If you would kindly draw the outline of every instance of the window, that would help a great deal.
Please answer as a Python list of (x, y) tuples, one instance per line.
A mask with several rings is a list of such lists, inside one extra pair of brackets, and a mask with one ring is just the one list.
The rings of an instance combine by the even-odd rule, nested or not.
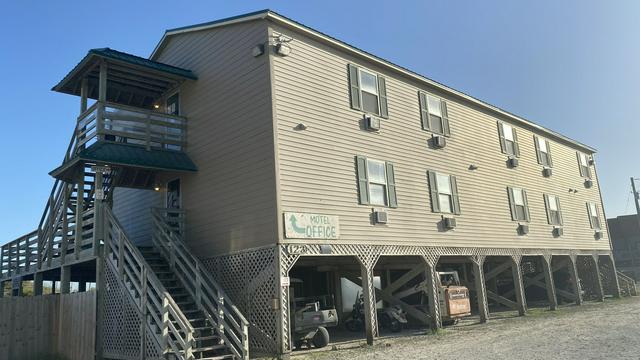
[(448, 118), (446, 102), (443, 100), (428, 94), (419, 91), (419, 100), (421, 113), (422, 125), (423, 129), (437, 134), (449, 136), (450, 132)]
[(534, 135), (534, 142), (536, 150), (537, 157), (538, 163), (544, 166), (548, 167), (552, 167), (552, 161), (550, 151), (549, 141), (543, 138)]
[(394, 167), (392, 163), (368, 159), (363, 156), (356, 156), (356, 162), (358, 177), (358, 181), (359, 203), (365, 205), (375, 205), (392, 207), (393, 208), (397, 207), (396, 189), (395, 182)]
[(547, 214), (548, 223), (551, 225), (559, 225), (557, 226), (563, 225), (563, 221), (562, 216), (559, 197), (554, 195), (544, 195), (545, 203)]
[(592, 202), (588, 202), (587, 205), (588, 214), (591, 228), (596, 230), (600, 230), (601, 228), (601, 224), (600, 220), (599, 211), (596, 203)]
[(580, 176), (587, 178), (591, 178), (591, 173), (590, 169), (589, 158), (586, 154), (578, 152), (577, 151), (578, 164), (579, 166)]
[(179, 93), (176, 93), (168, 98), (167, 97), (166, 104), (166, 111), (168, 114), (175, 115), (179, 115), (180, 110), (179, 101)]
[(512, 220), (517, 221), (530, 221), (530, 215), (528, 207), (527, 195), (525, 189), (518, 188), (508, 187), (508, 192), (510, 207), (511, 208)]
[(517, 137), (516, 129), (506, 123), (498, 122), (498, 128), (501, 147), (502, 152), (508, 155), (512, 156), (519, 157), (519, 147)]
[(375, 74), (367, 70), (362, 69), (350, 64), (349, 63), (348, 69), (350, 92), (351, 108), (359, 110), (386, 118), (388, 117), (388, 112), (386, 90), (386, 81), (384, 77)]
[(455, 176), (438, 173), (434, 171), (428, 171), (428, 175), (431, 198), (432, 210), (433, 212), (437, 212), (455, 214), (460, 214), (460, 208), (457, 184), (457, 180)]

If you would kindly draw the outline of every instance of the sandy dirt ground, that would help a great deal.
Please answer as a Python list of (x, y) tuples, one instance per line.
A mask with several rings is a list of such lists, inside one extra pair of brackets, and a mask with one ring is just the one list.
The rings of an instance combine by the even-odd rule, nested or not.
[(292, 353), (292, 360), (330, 360), (421, 359), (456, 360), (487, 359), (567, 359), (571, 360), (604, 359), (640, 359), (640, 297), (618, 299), (609, 299), (604, 303), (593, 303), (589, 302), (582, 306), (565, 306), (554, 312), (542, 309), (530, 309), (528, 316), (520, 317), (511, 312), (497, 314), (486, 324), (479, 324), (477, 319), (470, 319), (435, 334), (406, 336), (393, 338), (382, 338), (373, 346), (366, 346), (361, 340), (335, 346), (330, 345), (326, 349)]

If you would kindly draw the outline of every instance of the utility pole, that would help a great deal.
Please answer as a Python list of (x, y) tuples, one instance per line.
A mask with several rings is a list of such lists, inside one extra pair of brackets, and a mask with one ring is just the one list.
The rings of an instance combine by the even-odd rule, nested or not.
[(633, 193), (634, 197), (634, 203), (636, 208), (636, 212), (639, 224), (640, 226), (640, 195), (636, 189), (635, 184), (635, 180), (632, 176), (630, 179)]

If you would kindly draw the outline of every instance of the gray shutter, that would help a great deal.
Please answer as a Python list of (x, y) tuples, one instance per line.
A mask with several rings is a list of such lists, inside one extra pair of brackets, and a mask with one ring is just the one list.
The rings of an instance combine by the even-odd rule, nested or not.
[(520, 157), (519, 142), (518, 143), (517, 131), (515, 127), (512, 127), (514, 143), (514, 156), (516, 157)]
[(592, 176), (591, 175), (591, 170), (588, 159), (587, 160), (586, 175), (590, 180)]
[(384, 77), (380, 76), (378, 76), (378, 87), (380, 103), (380, 116), (384, 118), (388, 118), (388, 104), (386, 92), (386, 81)]
[(394, 170), (394, 165), (388, 161), (386, 164), (387, 188), (389, 205), (388, 206), (392, 208), (397, 208), (398, 206), (397, 201), (395, 181)]
[(458, 215), (462, 212), (460, 210), (459, 195), (457, 185), (457, 180), (455, 176), (451, 175), (450, 178), (450, 184), (452, 193), (453, 211), (454, 214)]
[(539, 138), (539, 137), (535, 135), (533, 136), (534, 140), (535, 150), (536, 152), (537, 160), (539, 164), (543, 164), (542, 160), (542, 156), (541, 151), (538, 144)]
[(604, 225), (603, 223), (603, 219), (600, 216), (599, 208), (597, 204), (598, 203), (595, 203), (596, 215), (595, 215), (599, 222), (599, 227), (596, 229), (602, 229)]
[(448, 114), (447, 105), (445, 101), (441, 99), (441, 110), (442, 116), (443, 130), (443, 134), (446, 136), (451, 136), (450, 131)]
[(517, 215), (514, 198), (513, 192), (513, 188), (509, 187), (507, 187), (508, 194), (508, 198), (511, 212), (512, 220), (517, 220)]
[(361, 97), (359, 79), (358, 72), (358, 68), (350, 63), (348, 66), (348, 74), (350, 86), (350, 92), (351, 108), (358, 110), (361, 110)]
[(419, 96), (419, 100), (421, 115), (422, 125), (422, 129), (430, 131), (430, 126), (429, 115), (427, 98), (425, 93), (418, 91)]
[(427, 173), (428, 175), (430, 192), (431, 202), (432, 211), (435, 212), (440, 212), (438, 194), (438, 190), (436, 176), (436, 172), (428, 170)]
[(367, 161), (366, 157), (362, 156), (356, 156), (357, 170), (358, 183), (359, 199), (359, 203), (363, 205), (368, 205), (370, 201), (369, 198), (369, 187), (367, 165)]
[(592, 215), (589, 202), (586, 203), (587, 211), (587, 212), (591, 229), (595, 228), (592, 220)]
[(506, 153), (506, 144), (503, 130), (501, 122), (497, 122), (499, 137), (500, 144), (502, 153)]
[(551, 154), (550, 144), (548, 140), (545, 140), (547, 151), (548, 167), (553, 167), (553, 164)]
[(581, 152), (576, 152), (577, 160), (578, 165), (581, 178), (586, 176), (586, 174), (584, 174), (583, 168), (581, 164), (580, 153)]
[(525, 210), (525, 219), (528, 223), (530, 220), (530, 214), (528, 204), (528, 202), (526, 190), (522, 189), (522, 193)]
[(544, 195), (544, 200), (547, 217), (548, 224), (553, 224), (552, 214), (551, 211), (550, 206), (549, 195), (545, 194)]
[(556, 198), (556, 205), (558, 210), (559, 218), (559, 225), (563, 225), (563, 219), (562, 210), (560, 204), (560, 199), (557, 195)]

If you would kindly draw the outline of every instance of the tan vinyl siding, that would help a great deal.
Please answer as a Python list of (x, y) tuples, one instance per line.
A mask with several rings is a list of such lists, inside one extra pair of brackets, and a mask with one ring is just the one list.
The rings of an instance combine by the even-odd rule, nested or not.
[[(326, 243), (352, 243), (523, 248), (610, 249), (605, 228), (603, 240), (594, 240), (584, 202), (593, 201), (601, 205), (597, 181), (591, 189), (586, 189), (580, 176), (574, 148), (567, 143), (549, 139), (551, 153), (553, 157), (553, 174), (549, 179), (542, 176), (542, 166), (537, 163), (533, 132), (457, 98), (414, 83), (410, 80), (347, 56), (327, 46), (276, 25), (272, 25), (274, 31), (292, 37), (292, 53), (286, 57), (274, 56), (275, 99), (277, 124), (281, 211), (315, 212), (340, 216), (340, 238)], [(398, 208), (389, 210), (389, 225), (374, 226), (369, 223), (372, 206), (359, 205), (355, 164), (356, 154), (394, 163)], [(389, 119), (383, 120), (380, 134), (362, 130), (362, 112), (350, 109), (347, 66), (350, 62), (376, 72), (386, 77)], [(437, 229), (442, 214), (431, 213), (427, 175), (429, 169), (457, 176), (461, 212), (456, 230), (444, 232)], [(451, 133), (446, 148), (439, 150), (426, 148), (431, 132), (422, 130), (418, 97), (418, 89), (446, 99)], [(517, 223), (511, 220), (506, 186), (522, 187), (527, 190), (531, 218), (529, 235), (517, 236)], [(520, 151), (520, 167), (509, 169), (506, 165), (507, 156), (501, 152), (496, 123), (499, 119), (517, 128)], [(552, 237), (552, 226), (548, 226), (543, 193), (558, 195), (562, 206), (564, 222), (564, 236), (557, 238)], [(293, 130), (300, 121), (309, 127), (303, 131)], [(468, 170), (471, 164), (478, 166), (477, 171)], [(577, 194), (568, 190), (577, 189)]]
[(151, 245), (151, 240), (152, 226), (150, 208), (163, 206), (163, 194), (152, 190), (144, 190), (124, 188), (116, 188), (113, 195), (113, 210), (114, 214), (123, 227), (127, 235), (131, 241), (138, 245)]
[(198, 81), (189, 81), (181, 86), (181, 111), (188, 119), (188, 153), (198, 167), (198, 173), (181, 175), (182, 203), (187, 212), (187, 238), (192, 248), (199, 256), (208, 257), (218, 254), (275, 243), (277, 234), (275, 169), (268, 56), (252, 57), (252, 47), (267, 42), (267, 26), (265, 21), (255, 21), (221, 28), (172, 36), (155, 60), (192, 70), (198, 77)]

